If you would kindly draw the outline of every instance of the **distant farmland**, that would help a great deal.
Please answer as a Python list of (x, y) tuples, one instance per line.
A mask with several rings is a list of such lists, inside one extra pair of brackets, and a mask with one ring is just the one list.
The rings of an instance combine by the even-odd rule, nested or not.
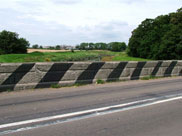
[(37, 52), (67, 52), (71, 50), (57, 50), (43, 49), (28, 49), (28, 53)]
[(125, 52), (117, 52), (107, 51), (99, 50), (101, 51), (96, 50), (84, 51), (75, 51), (73, 52), (69, 50), (48, 50), (40, 49), (42, 50), (37, 49), (35, 50), (31, 49), (28, 51), (32, 53), (22, 54), (12, 54), (0, 55), (0, 63), (14, 63), (33, 62), (56, 62), (75, 61), (147, 61), (147, 59), (137, 58), (133, 57), (129, 57)]

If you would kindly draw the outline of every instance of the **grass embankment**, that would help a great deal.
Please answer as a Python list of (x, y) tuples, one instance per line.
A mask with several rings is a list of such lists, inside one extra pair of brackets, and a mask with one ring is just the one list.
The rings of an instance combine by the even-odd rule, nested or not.
[(0, 63), (9, 63), (28, 62), (50, 62), (67, 61), (148, 61), (145, 59), (130, 57), (124, 52), (120, 52), (102, 51), (79, 51), (73, 52), (69, 51), (71, 52), (36, 52), (25, 54), (14, 54), (0, 55)]

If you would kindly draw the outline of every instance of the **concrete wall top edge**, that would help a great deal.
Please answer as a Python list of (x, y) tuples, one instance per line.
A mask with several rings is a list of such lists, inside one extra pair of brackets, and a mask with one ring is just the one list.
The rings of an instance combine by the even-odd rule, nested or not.
[[(175, 64), (175, 60), (170, 60), (168, 61), (141, 61), (119, 61), (101, 62), (47, 62), (29, 63), (0, 63), (0, 73), (5, 72), (6, 73), (12, 72), (17, 69), (17, 68), (21, 66), (22, 68), (23, 69), (19, 71), (21, 71), (26, 68), (29, 67), (34, 66), (33, 68), (37, 69), (41, 71), (48, 71), (54, 64), (54, 66), (62, 69), (62, 70), (67, 69), (68, 66), (71, 70), (83, 70), (87, 69), (90, 64), (102, 64), (103, 62), (103, 67), (102, 65), (101, 69), (113, 69), (117, 68), (120, 69), (123, 65), (123, 64), (128, 63), (126, 65), (127, 68), (140, 67), (139, 65), (141, 64), (143, 68), (153, 67), (157, 66), (158, 67), (168, 67), (174, 62)], [(176, 62), (177, 62), (175, 66), (182, 66), (182, 60), (176, 60)], [(34, 71), (34, 69), (31, 70)], [(122, 64), (120, 63), (124, 63)]]
[(15, 65), (11, 64), (0, 65), (0, 73), (5, 73), (20, 72), (27, 72), (27, 71), (31, 72), (35, 71), (35, 63), (21, 63), (23, 64), (17, 63), (19, 64), (13, 64)]
[(37, 63), (29, 62), (31, 63), (27, 62), (25, 63), (0, 63), (0, 66), (4, 66), (11, 65), (15, 66), (16, 65), (29, 64), (35, 64)]
[(43, 65), (47, 64), (62, 63), (60, 64), (65, 63), (75, 63), (80, 64), (85, 63), (83, 64), (88, 63), (88, 64), (93, 63), (103, 63), (101, 62), (109, 63), (113, 63), (128, 62), (132, 63), (145, 62), (170, 62), (174, 61), (181, 62), (182, 64), (182, 60), (153, 60), (149, 61), (105, 61), (107, 62), (103, 61), (82, 61), (70, 62), (72, 61), (66, 62), (61, 61), (63, 62), (33, 62), (19, 63), (0, 63), (0, 66), (5, 65), (14, 65), (29, 64), (34, 64), (38, 65), (36, 64)]

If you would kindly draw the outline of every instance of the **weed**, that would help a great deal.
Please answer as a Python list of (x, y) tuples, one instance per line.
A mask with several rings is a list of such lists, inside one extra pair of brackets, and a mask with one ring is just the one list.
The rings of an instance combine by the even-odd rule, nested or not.
[(153, 79), (164, 78), (162, 77), (158, 77), (150, 75), (151, 76), (146, 76), (141, 78), (141, 80), (148, 80)]
[(71, 49), (71, 52), (74, 53), (75, 52), (74, 49)]
[(104, 84), (105, 82), (106, 81), (100, 80), (102, 79), (97, 79), (96, 84)]
[(7, 89), (7, 92), (12, 92), (14, 90), (10, 89)]
[(58, 84), (53, 84), (52, 83), (51, 88), (60, 88), (62, 87)]
[(47, 62), (50, 62), (52, 60), (49, 58), (45, 58), (46, 63)]
[(73, 86), (77, 87), (87, 85), (86, 83), (75, 83)]

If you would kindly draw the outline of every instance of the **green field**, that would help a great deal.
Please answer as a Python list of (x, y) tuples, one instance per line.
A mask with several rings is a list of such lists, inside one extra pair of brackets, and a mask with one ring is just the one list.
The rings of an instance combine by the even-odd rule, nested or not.
[(73, 52), (69, 51), (71, 52), (36, 52), (25, 54), (14, 54), (0, 55), (0, 63), (9, 63), (28, 62), (50, 62), (67, 61), (148, 61), (145, 59), (130, 57), (124, 52), (120, 52), (102, 51), (77, 51)]

